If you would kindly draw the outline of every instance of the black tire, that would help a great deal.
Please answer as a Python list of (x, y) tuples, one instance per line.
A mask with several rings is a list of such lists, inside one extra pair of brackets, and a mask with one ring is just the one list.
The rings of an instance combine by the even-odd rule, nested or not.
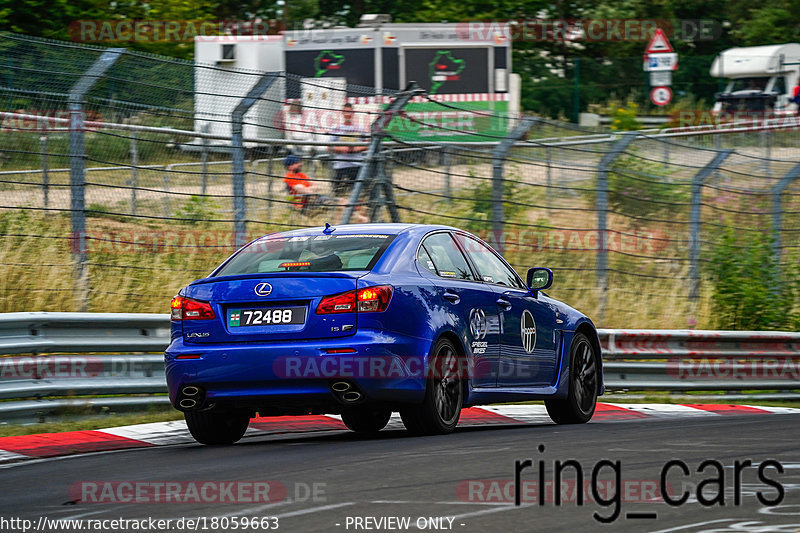
[(208, 411), (206, 412), (185, 412), (184, 415), (190, 432), (197, 442), (208, 445), (231, 445), (242, 438), (249, 424), (250, 417), (246, 413), (230, 412), (218, 412)]
[(545, 404), (550, 418), (558, 424), (575, 424), (588, 422), (594, 414), (599, 390), (599, 358), (594, 347), (588, 338), (583, 333), (576, 333), (570, 349), (570, 369), (568, 398), (561, 400), (546, 400)]
[(446, 339), (441, 339), (435, 344), (432, 354), (430, 366), (431, 370), (427, 380), (425, 397), (422, 404), (406, 407), (400, 411), (401, 418), (407, 430), (413, 434), (431, 435), (452, 433), (458, 422), (463, 404), (464, 389), (461, 377), (461, 367), (458, 353), (453, 343)]
[(380, 407), (376, 407), (364, 406), (365, 407), (354, 408), (343, 411), (341, 415), (344, 423), (350, 430), (360, 433), (371, 433), (378, 432), (386, 426), (391, 416), (392, 411), (388, 409)]

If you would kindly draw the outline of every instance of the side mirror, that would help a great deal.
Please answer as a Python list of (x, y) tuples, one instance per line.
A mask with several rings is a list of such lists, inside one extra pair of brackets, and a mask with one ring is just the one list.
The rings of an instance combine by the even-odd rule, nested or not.
[(553, 272), (549, 268), (539, 267), (529, 268), (527, 275), (527, 284), (529, 289), (533, 291), (543, 290), (549, 288), (553, 282)]

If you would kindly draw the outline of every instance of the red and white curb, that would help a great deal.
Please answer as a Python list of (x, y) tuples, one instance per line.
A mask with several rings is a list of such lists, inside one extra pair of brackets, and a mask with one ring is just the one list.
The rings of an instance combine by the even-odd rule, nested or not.
[[(194, 442), (184, 421), (170, 421), (92, 430), (5, 437), (0, 437), (0, 463), (9, 463), (28, 459), (52, 457), (85, 453), (190, 443)], [(727, 415), (783, 414), (799, 414), (800, 408), (713, 404), (620, 404), (598, 403), (592, 422), (695, 417), (715, 417)], [(311, 415), (310, 416), (258, 417), (251, 420), (245, 438), (269, 435), (293, 435), (312, 432), (347, 430), (338, 415)], [(513, 425), (524, 424), (549, 424), (551, 421), (543, 405), (501, 405), (469, 408), (462, 410), (459, 426)], [(386, 429), (401, 429), (403, 421), (394, 413)]]

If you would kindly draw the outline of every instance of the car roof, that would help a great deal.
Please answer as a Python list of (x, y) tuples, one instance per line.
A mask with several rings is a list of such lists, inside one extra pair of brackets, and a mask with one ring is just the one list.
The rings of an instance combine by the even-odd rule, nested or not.
[[(415, 232), (426, 233), (433, 230), (440, 229), (454, 230), (455, 228), (443, 225), (413, 224), (393, 223), (367, 223), (362, 224), (331, 225), (330, 229), (334, 230), (335, 234), (343, 235), (362, 234), (377, 234), (396, 235), (406, 232)], [(321, 235), (325, 229), (324, 226), (314, 227), (269, 234), (271, 236), (298, 236)]]

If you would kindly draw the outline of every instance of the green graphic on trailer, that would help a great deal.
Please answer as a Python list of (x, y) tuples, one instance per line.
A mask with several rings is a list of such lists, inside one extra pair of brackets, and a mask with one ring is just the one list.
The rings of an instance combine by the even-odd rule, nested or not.
[(430, 94), (436, 94), (439, 88), (447, 81), (456, 81), (460, 79), (459, 75), (464, 69), (466, 65), (465, 60), (453, 58), (451, 50), (439, 50), (429, 65), (429, 76), (431, 83)]
[(335, 70), (341, 68), (341, 66), (345, 61), (345, 55), (337, 54), (330, 50), (326, 50), (319, 52), (321, 53), (314, 58), (315, 76), (317, 78), (322, 76), (330, 70)]
[(433, 101), (410, 102), (399, 115), (391, 119), (386, 131), (395, 139), (402, 141), (441, 141), (464, 142), (496, 141), (508, 134), (512, 122), (508, 114), (509, 101), (493, 101), (488, 100), (471, 102), (449, 101), (440, 103)]

